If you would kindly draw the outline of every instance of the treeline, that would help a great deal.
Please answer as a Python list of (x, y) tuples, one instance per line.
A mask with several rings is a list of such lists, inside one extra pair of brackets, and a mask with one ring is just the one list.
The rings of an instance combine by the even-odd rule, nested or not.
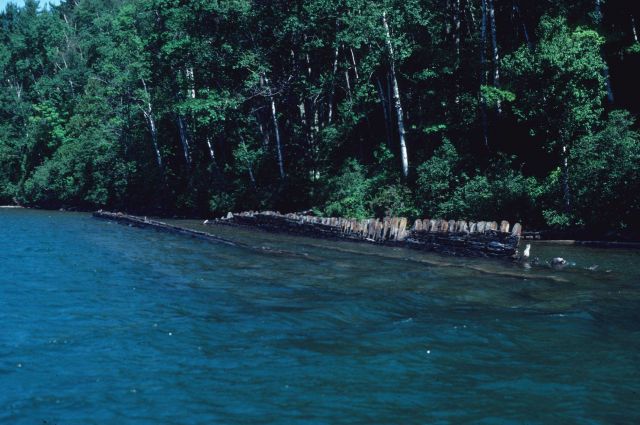
[(190, 0), (73, 0), (43, 10), (35, 0), (27, 0), (24, 7), (9, 6), (0, 15), (0, 201), (45, 207), (116, 208), (149, 213), (209, 215), (249, 209), (277, 209), (285, 212), (314, 208), (325, 214), (354, 217), (393, 215), (474, 219), (502, 217), (532, 226), (572, 227), (613, 231), (640, 229), (640, 141), (634, 125), (640, 91), (634, 80), (640, 71), (640, 45), (636, 17), (640, 16), (640, 3), (621, 0)]

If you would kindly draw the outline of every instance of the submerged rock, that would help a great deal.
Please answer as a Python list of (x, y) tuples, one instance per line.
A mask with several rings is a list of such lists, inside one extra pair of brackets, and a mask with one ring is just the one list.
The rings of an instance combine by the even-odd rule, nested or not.
[(561, 257), (556, 257), (551, 260), (551, 265), (555, 267), (561, 267), (566, 265), (567, 263), (567, 261)]

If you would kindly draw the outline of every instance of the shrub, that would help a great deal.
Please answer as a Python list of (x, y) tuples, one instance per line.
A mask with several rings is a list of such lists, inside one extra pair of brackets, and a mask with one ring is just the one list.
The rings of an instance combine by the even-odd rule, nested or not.
[(366, 218), (371, 216), (371, 210), (368, 208), (367, 201), (368, 194), (372, 183), (367, 179), (365, 167), (355, 160), (348, 160), (338, 175), (330, 179), (327, 186), (329, 191), (326, 203), (322, 209), (325, 216), (336, 216), (350, 218)]

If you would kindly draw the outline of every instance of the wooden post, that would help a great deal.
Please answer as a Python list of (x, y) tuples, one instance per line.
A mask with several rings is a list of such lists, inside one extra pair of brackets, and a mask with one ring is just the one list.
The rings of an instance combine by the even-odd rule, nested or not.
[(465, 233), (469, 233), (469, 229), (466, 221), (460, 221), (459, 223), (458, 232)]
[(397, 238), (395, 238), (399, 241), (403, 241), (406, 237), (406, 229), (408, 220), (404, 217), (400, 219), (398, 227), (398, 231)]
[(510, 225), (508, 221), (503, 220), (500, 225), (500, 232), (503, 233), (508, 233), (510, 228)]
[(448, 231), (451, 232), (456, 232), (456, 221), (454, 220), (449, 220), (448, 225)]
[(512, 236), (517, 236), (517, 237), (521, 236), (522, 228), (522, 227), (520, 223), (516, 223), (513, 227), (512, 232)]

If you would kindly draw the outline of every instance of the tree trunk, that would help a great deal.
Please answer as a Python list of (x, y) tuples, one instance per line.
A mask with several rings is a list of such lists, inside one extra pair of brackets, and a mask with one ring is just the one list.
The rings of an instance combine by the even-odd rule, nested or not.
[[(256, 180), (253, 171), (253, 165), (251, 161), (247, 161), (247, 169), (253, 189), (256, 190), (257, 188)], [(241, 142), (245, 150), (246, 152), (247, 150), (246, 145), (244, 140), (245, 139), (241, 137)]]
[(348, 96), (350, 101), (352, 101), (352, 93), (350, 79), (349, 72), (348, 68), (344, 70), (345, 80)]
[(160, 150), (159, 149), (157, 129), (154, 118), (151, 112), (147, 113), (149, 114), (145, 113), (145, 118), (146, 116), (148, 122), (155, 154), (156, 156), (156, 161), (159, 169), (163, 170), (163, 163)]
[(141, 79), (146, 96), (145, 108), (141, 108), (144, 115), (148, 123), (154, 149), (157, 164), (160, 170), (164, 169), (163, 168), (163, 163), (161, 153), (159, 148), (158, 139), (157, 127), (155, 121), (151, 102), (149, 93), (144, 79)]
[(357, 65), (354, 53), (353, 48), (350, 48), (350, 57), (354, 71), (354, 75), (357, 83), (359, 79), (359, 77)]
[(192, 99), (196, 99), (195, 82), (194, 71), (193, 67), (187, 67), (185, 70), (186, 78), (188, 86), (187, 92), (187, 96)]
[(530, 38), (528, 29), (525, 21), (520, 10), (517, 0), (514, 0), (512, 4), (513, 4), (513, 10), (516, 16), (517, 16), (521, 23), (522, 28), (525, 41), (529, 47), (530, 48), (534, 47), (533, 46), (533, 45)]
[(217, 166), (214, 148), (212, 144), (211, 139), (210, 137), (207, 137), (206, 140), (210, 156), (211, 159), (215, 166), (216, 164)]
[(604, 53), (603, 56), (603, 60), (605, 64), (603, 69), (602, 72), (605, 79), (607, 94), (607, 98), (609, 103), (612, 104), (615, 102), (615, 99), (612, 86), (611, 81), (608, 64), (606, 62), (606, 58), (604, 58)]
[(184, 155), (185, 161), (188, 167), (192, 166), (191, 165), (191, 158), (187, 126), (186, 125), (184, 117), (182, 115), (178, 115), (177, 122), (178, 122), (179, 136)]
[(395, 108), (396, 112), (402, 163), (402, 172), (404, 177), (407, 177), (409, 173), (409, 167), (407, 150), (405, 138), (405, 131), (401, 101), (399, 88), (395, 71), (395, 62), (393, 46), (391, 40), (391, 36), (386, 17), (386, 12), (383, 12), (382, 19), (385, 32), (387, 49), (388, 48), (390, 73), (393, 87), (393, 93)]
[(280, 178), (283, 179), (285, 178), (284, 164), (283, 159), (281, 140), (277, 116), (277, 111), (274, 96), (268, 78), (263, 74), (262, 79), (267, 91), (267, 95), (270, 101), (272, 121), (273, 123), (276, 142), (276, 146), (278, 163)]
[(328, 101), (328, 109), (327, 120), (328, 124), (331, 124), (333, 119), (333, 107), (335, 92), (335, 84), (338, 67), (339, 49), (338, 36), (339, 24), (336, 19), (336, 37), (334, 51), (332, 67), (332, 73), (330, 91)]
[(632, 14), (631, 17), (631, 26), (633, 38), (635, 43), (638, 43), (639, 39), (638, 38), (637, 30), (635, 20), (635, 18)]
[(465, 20), (467, 24), (467, 32), (470, 38), (474, 34), (477, 28), (476, 17), (475, 19), (474, 11), (473, 2), (469, 0), (466, 0), (467, 7), (464, 7), (465, 15), (467, 15)]
[(602, 15), (601, 4), (601, 0), (595, 0), (594, 18), (598, 27), (602, 22)]
[(390, 149), (392, 145), (392, 139), (391, 126), (392, 126), (389, 108), (389, 104), (386, 98), (385, 98), (383, 86), (381, 81), (379, 77), (376, 80), (380, 101), (382, 106), (385, 123), (385, 128), (387, 141), (387, 145)]
[(260, 115), (256, 110), (255, 114), (256, 116), (256, 120), (260, 132), (263, 137), (263, 148), (266, 150), (270, 144), (270, 138), (269, 133), (262, 124)]
[[(487, 85), (487, 62), (486, 58), (487, 40), (487, 0), (482, 0), (481, 33), (481, 85)], [(488, 123), (486, 99), (483, 93), (481, 91), (480, 96), (481, 110), (483, 133), (484, 144), (487, 149), (489, 145), (488, 140)]]
[(461, 0), (455, 0), (455, 9), (453, 17), (454, 19), (454, 29), (455, 45), (457, 65), (459, 65), (460, 61), (461, 45)]
[[(494, 71), (493, 76), (493, 82), (495, 87), (498, 88), (500, 87), (500, 72), (499, 63), (500, 59), (498, 46), (497, 41), (497, 32), (495, 14), (495, 10), (493, 0), (488, 0), (488, 9), (490, 21), (491, 31), (491, 35), (493, 54)], [(498, 113), (502, 113), (501, 103), (498, 99), (497, 105)]]
[(497, 41), (497, 31), (495, 15), (495, 9), (493, 4), (493, 0), (488, 0), (488, 9), (490, 21), (491, 31), (491, 35), (493, 54), (494, 72), (493, 74), (495, 87), (500, 87), (500, 72), (499, 63), (500, 59), (498, 46)]
[[(604, 64), (604, 67), (602, 71), (602, 74), (605, 80), (607, 94), (607, 98), (610, 104), (613, 104), (615, 100), (610, 77), (609, 69), (603, 49), (601, 47), (601, 53)], [(601, 5), (601, 0), (595, 0), (594, 20), (597, 27), (601, 27), (603, 20)]]
[(281, 142), (278, 120), (277, 119), (277, 113), (275, 101), (273, 96), (270, 96), (271, 108), (272, 117), (274, 128), (276, 143), (278, 162), (279, 172), (281, 179), (285, 179), (285, 173), (284, 169), (283, 156)]
[(456, 58), (455, 65), (455, 86), (456, 88), (455, 99), (454, 101), (456, 105), (460, 105), (460, 91), (461, 93), (460, 84), (460, 69), (462, 61), (461, 60), (461, 0), (455, 0), (454, 6), (455, 8), (453, 15), (454, 23), (454, 41)]
[(562, 172), (562, 181), (563, 203), (565, 213), (569, 213), (571, 210), (571, 199), (569, 179), (570, 179), (569, 173), (569, 169), (568, 150), (567, 145), (563, 145), (562, 150), (563, 161)]

